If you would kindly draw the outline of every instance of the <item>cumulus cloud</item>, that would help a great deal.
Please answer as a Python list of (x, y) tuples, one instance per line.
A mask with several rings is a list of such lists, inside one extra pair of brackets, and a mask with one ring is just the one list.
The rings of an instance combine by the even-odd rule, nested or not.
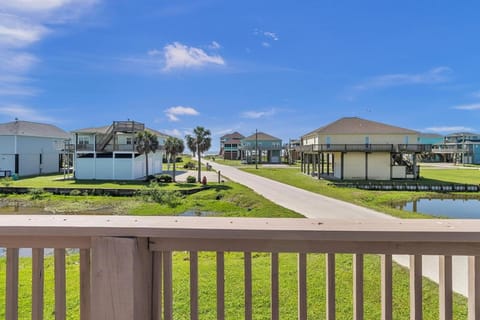
[(13, 120), (17, 118), (20, 120), (32, 121), (41, 122), (57, 122), (53, 118), (40, 114), (37, 110), (32, 108), (20, 105), (8, 105), (4, 106), (0, 106), (0, 114), (6, 116), (7, 116)]
[(210, 65), (216, 65), (221, 66), (225, 65), (225, 60), (219, 55), (213, 54), (209, 54), (200, 48), (190, 47), (187, 46), (178, 42), (174, 42), (174, 43), (166, 45), (163, 50), (165, 62), (164, 71), (170, 71), (176, 69), (201, 68)]
[(199, 112), (193, 108), (189, 107), (179, 106), (174, 106), (176, 107), (171, 107), (164, 111), (169, 121), (175, 122), (180, 120), (178, 116), (195, 116), (199, 115)]
[(430, 127), (426, 128), (423, 130), (421, 131), (429, 132), (442, 133), (461, 132), (475, 131), (475, 130), (469, 127), (461, 126), (441, 126), (437, 127)]
[(450, 78), (452, 71), (449, 67), (440, 66), (422, 73), (410, 74), (407, 73), (391, 74), (382, 75), (373, 77), (355, 86), (354, 89), (358, 91), (363, 91), (371, 89), (380, 88), (409, 85), (428, 84), (433, 84), (442, 83), (450, 80)]
[(454, 106), (453, 109), (464, 110), (480, 110), (480, 103), (473, 103), (475, 104), (462, 105)]
[(258, 119), (271, 116), (277, 113), (275, 109), (270, 109), (272, 110), (264, 111), (247, 111), (242, 113), (242, 117), (252, 119)]

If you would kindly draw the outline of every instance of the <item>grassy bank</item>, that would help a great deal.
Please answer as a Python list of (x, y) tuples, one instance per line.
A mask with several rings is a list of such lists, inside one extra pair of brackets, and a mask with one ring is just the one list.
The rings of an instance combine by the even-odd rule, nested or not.
[[(273, 203), (243, 186), (232, 182), (228, 182), (220, 184), (210, 184), (210, 188), (188, 196), (183, 197), (174, 194), (168, 185), (161, 185), (154, 190), (161, 195), (165, 193), (169, 198), (160, 203), (140, 196), (130, 197), (115, 197), (80, 195), (71, 196), (53, 195), (46, 193), (34, 193), (23, 195), (6, 195), (0, 196), (0, 206), (12, 208), (9, 213), (15, 213), (15, 208), (21, 207), (39, 208), (39, 213), (52, 214), (87, 214), (152, 215), (177, 215), (187, 211), (200, 212), (212, 212), (219, 216), (256, 217), (301, 217), (301, 215)], [(149, 190), (144, 187), (138, 190)]]
[[(243, 271), (243, 255), (236, 253), (225, 253), (225, 302), (227, 319), (243, 319), (244, 300)], [(280, 286), (280, 315), (282, 319), (297, 319), (297, 260), (295, 254), (280, 254), (280, 268), (279, 272)], [(255, 319), (270, 319), (270, 282), (269, 277), (270, 255), (255, 252), (252, 256), (253, 282), (253, 307)], [(199, 258), (199, 310), (201, 319), (216, 319), (215, 308), (216, 294), (215, 253), (200, 253)], [(325, 254), (309, 254), (308, 259), (308, 300), (309, 318), (322, 318), (325, 313)], [(174, 273), (174, 319), (187, 319), (189, 315), (189, 270), (188, 253), (178, 252), (173, 255)], [(337, 255), (336, 269), (337, 297), (337, 319), (350, 319), (352, 315), (352, 255)], [(380, 293), (380, 257), (368, 254), (365, 258), (365, 319), (381, 319)], [(408, 270), (394, 264), (393, 275), (394, 289), (393, 293), (394, 319), (407, 319), (409, 315), (409, 285)], [(67, 255), (67, 319), (78, 319), (79, 299), (79, 254)], [(31, 311), (31, 259), (20, 258), (19, 319), (28, 319)], [(45, 319), (54, 319), (53, 256), (45, 258)], [(436, 284), (425, 279), (423, 286), (424, 298), (424, 319), (438, 319), (438, 292)], [(463, 296), (455, 295), (454, 314), (456, 319), (466, 319), (467, 309), (467, 301)], [(5, 318), (5, 296), (0, 295), (0, 317)], [(5, 258), (0, 258), (0, 278), (5, 279)], [(0, 291), (5, 290), (5, 280), (0, 283)]]
[[(299, 168), (266, 168), (260, 167), (259, 169), (249, 168), (242, 168), (242, 170), (313, 192), (366, 207), (398, 217), (403, 218), (431, 218), (431, 216), (401, 210), (392, 208), (392, 204), (409, 201), (419, 198), (455, 197), (456, 196), (476, 198), (480, 197), (477, 193), (459, 194), (449, 194), (430, 192), (387, 191), (381, 191), (363, 190), (352, 188), (335, 187), (328, 181), (311, 177), (300, 172)], [(433, 181), (474, 184), (480, 182), (480, 172), (475, 170), (467, 169), (460, 170), (438, 169), (430, 169), (422, 168), (422, 173), (423, 179), (431, 182)]]

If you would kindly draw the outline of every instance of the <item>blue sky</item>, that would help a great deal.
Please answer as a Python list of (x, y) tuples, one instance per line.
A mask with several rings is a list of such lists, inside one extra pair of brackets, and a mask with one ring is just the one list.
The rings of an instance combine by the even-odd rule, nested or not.
[(479, 1), (282, 1), (150, 0), (0, 0), (0, 123), (18, 119), (51, 123), (67, 130), (106, 125), (115, 120), (134, 119), (162, 132), (182, 137), (199, 124), (213, 131), (214, 150), (218, 149), (218, 137), (235, 130), (249, 136), (257, 129), (286, 140), (295, 138), (344, 116), (356, 116), (426, 132), (447, 133), (462, 131), (480, 132), (480, 76), (479, 67), (480, 45)]

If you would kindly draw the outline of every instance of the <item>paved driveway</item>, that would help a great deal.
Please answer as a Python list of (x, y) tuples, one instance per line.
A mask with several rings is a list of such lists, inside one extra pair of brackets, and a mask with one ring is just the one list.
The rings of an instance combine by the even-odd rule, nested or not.
[[(301, 214), (308, 218), (322, 219), (351, 220), (378, 219), (397, 219), (397, 218), (369, 209), (314, 193), (275, 181), (242, 171), (234, 167), (209, 162), (215, 170), (220, 170), (222, 175), (233, 181), (245, 185), (271, 201)], [(453, 290), (465, 296), (468, 296), (467, 262), (467, 258), (457, 256), (453, 258)], [(438, 283), (439, 278), (438, 261), (438, 256), (423, 256), (423, 275), (428, 278)], [(392, 256), (396, 262), (406, 267), (409, 267), (409, 256), (401, 255)]]

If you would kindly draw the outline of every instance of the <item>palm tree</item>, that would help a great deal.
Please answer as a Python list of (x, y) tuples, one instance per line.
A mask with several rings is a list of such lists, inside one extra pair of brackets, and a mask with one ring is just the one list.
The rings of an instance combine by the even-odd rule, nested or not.
[(169, 154), (171, 160), (173, 157), (173, 182), (175, 182), (176, 168), (176, 159), (177, 155), (182, 153), (184, 150), (184, 141), (176, 137), (168, 137), (165, 142), (165, 149), (168, 157)]
[(189, 149), (193, 151), (191, 146), (195, 146), (195, 150), (197, 154), (198, 160), (198, 181), (201, 182), (201, 154), (206, 151), (211, 147), (211, 134), (210, 130), (203, 128), (205, 127), (197, 126), (193, 131), (193, 136), (187, 135), (186, 138)]
[(146, 177), (148, 178), (149, 173), (148, 160), (148, 155), (150, 152), (155, 153), (159, 147), (159, 143), (158, 139), (156, 135), (149, 131), (144, 130), (137, 133), (135, 137), (135, 141), (136, 149), (140, 154), (145, 154), (146, 168)]
[(188, 149), (192, 152), (193, 156), (194, 158), (197, 150), (197, 146), (196, 143), (195, 138), (190, 135), (186, 135), (185, 138)]

